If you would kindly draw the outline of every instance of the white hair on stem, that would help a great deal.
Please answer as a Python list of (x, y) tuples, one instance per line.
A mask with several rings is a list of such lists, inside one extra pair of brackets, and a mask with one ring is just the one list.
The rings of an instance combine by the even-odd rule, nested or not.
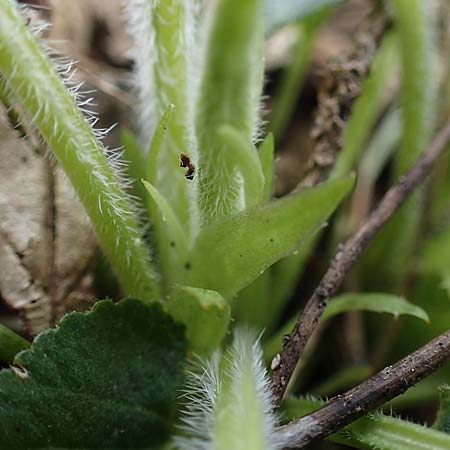
[[(128, 292), (138, 295), (145, 295), (149, 292), (158, 294), (157, 282), (159, 275), (153, 268), (148, 250), (143, 244), (143, 234), (138, 224), (137, 208), (124, 190), (126, 178), (123, 173), (123, 164), (119, 164), (120, 158), (112, 150), (106, 150), (101, 142), (108, 130), (96, 130), (94, 127), (98, 120), (94, 112), (89, 107), (92, 103), (81, 90), (82, 83), (77, 84), (74, 80), (72, 68), (73, 62), (59, 55), (47, 45), (39, 34), (37, 40), (40, 51), (52, 59), (51, 67), (35, 50), (35, 44), (23, 39), (23, 22), (19, 20), (18, 14), (4, 17), (5, 24), (10, 27), (9, 34), (12, 42), (0, 42), (0, 49), (10, 54), (5, 79), (6, 90), (15, 105), (16, 97), (29, 113), (20, 110), (22, 119), (29, 125), (30, 129), (38, 129), (67, 170), (70, 160), (78, 159), (82, 166), (82, 172), (86, 171), (84, 182), (75, 181), (74, 187), (92, 219), (98, 234), (122, 283)], [(33, 72), (33, 78), (19, 71), (19, 66), (23, 67), (25, 63), (24, 53), (14, 54), (11, 50), (14, 46), (22, 48), (32, 61), (37, 62), (38, 70)], [(123, 236), (116, 247), (110, 246), (112, 229), (118, 230)], [(68, 89), (64, 93), (52, 72), (53, 67)], [(35, 27), (32, 20), (28, 27), (35, 34), (45, 29), (41, 24)], [(76, 180), (77, 171), (67, 173), (72, 181)], [(54, 100), (59, 94), (61, 97), (59, 103)], [(114, 154), (113, 160), (108, 160), (108, 155)], [(4, 7), (14, 9), (17, 4)], [(74, 101), (67, 101), (67, 93)], [(105, 160), (101, 156), (101, 151), (105, 156)]]
[[(129, 177), (127, 173), (127, 163), (124, 159), (124, 152), (123, 147), (111, 148), (102, 144), (109, 134), (117, 125), (117, 122), (106, 128), (100, 128), (96, 127), (99, 120), (97, 111), (95, 109), (94, 97), (89, 96), (96, 91), (92, 90), (83, 89), (84, 81), (76, 81), (76, 74), (77, 70), (75, 66), (77, 62), (67, 56), (62, 54), (52, 46), (53, 42), (43, 36), (43, 33), (52, 26), (49, 22), (40, 18), (35, 18), (30, 24), (30, 29), (38, 39), (41, 49), (52, 61), (55, 68), (75, 102), (89, 124), (106, 157), (115, 176), (125, 195), (132, 214), (139, 222), (144, 232), (149, 224), (141, 220), (146, 210), (141, 203), (140, 199), (130, 193), (133, 182)], [(29, 9), (42, 9), (38, 6), (25, 4), (19, 5), (22, 13), (26, 16)], [(56, 161), (54, 155), (47, 149), (47, 156), (54, 164)], [(31, 118), (29, 126), (33, 127), (34, 117)], [(114, 199), (112, 199), (112, 208), (115, 209)], [(126, 214), (128, 213), (120, 209), (120, 214)], [(62, 175), (67, 178), (65, 172), (61, 171)], [(96, 176), (102, 177), (101, 173)]]
[(277, 419), (273, 412), (273, 403), (269, 379), (263, 361), (260, 343), (253, 333), (245, 329), (237, 329), (234, 333), (234, 341), (224, 354), (218, 351), (208, 361), (200, 361), (190, 373), (182, 398), (185, 402), (185, 409), (182, 417), (181, 436), (175, 437), (175, 445), (181, 450), (224, 450), (230, 448), (234, 450), (273, 450), (281, 448), (275, 434)]
[(139, 133), (139, 137), (142, 147), (146, 150), (148, 148), (159, 118), (156, 96), (156, 85), (154, 68), (158, 62), (158, 53), (156, 47), (156, 34), (152, 23), (153, 9), (158, 3), (158, 0), (124, 0), (124, 8), (127, 28), (129, 33), (133, 39), (133, 46), (130, 51), (130, 55), (135, 65), (133, 73), (133, 84), (136, 91), (137, 99), (137, 117)]

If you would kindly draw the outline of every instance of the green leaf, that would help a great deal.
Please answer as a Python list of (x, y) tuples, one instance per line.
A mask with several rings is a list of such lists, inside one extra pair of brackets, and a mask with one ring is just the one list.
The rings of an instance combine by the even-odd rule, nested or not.
[(295, 251), (302, 243), (323, 226), (325, 221), (353, 186), (354, 176), (348, 178), (327, 183), (251, 209), (203, 229), (196, 242), (185, 265), (186, 284), (214, 290), (221, 293), (225, 298), (229, 299), (256, 278), (266, 269), (279, 259)]
[(450, 385), (444, 385), (439, 388), (440, 406), (434, 426), (437, 430), (450, 434)]
[(186, 234), (170, 204), (154, 186), (145, 180), (141, 180), (150, 198), (147, 203), (150, 216), (154, 223), (158, 223), (162, 225), (159, 229), (158, 249), (160, 258), (159, 261), (162, 272), (165, 276), (164, 282), (170, 285), (170, 280), (174, 278), (176, 272), (180, 269), (180, 265), (187, 255), (188, 249)]
[[(320, 320), (323, 321), (329, 319), (339, 314), (356, 310), (392, 314), (396, 318), (400, 315), (409, 315), (420, 319), (426, 322), (430, 322), (428, 315), (423, 309), (411, 303), (400, 297), (394, 295), (379, 293), (351, 293), (338, 296), (330, 300)], [(293, 317), (286, 323), (279, 330), (264, 346), (264, 352), (267, 360), (273, 357), (280, 349), (283, 336), (291, 332), (298, 317)]]
[(333, 298), (327, 306), (321, 320), (326, 320), (336, 315), (346, 312), (358, 310), (392, 314), (396, 319), (401, 315), (410, 315), (425, 321), (429, 323), (429, 318), (426, 312), (421, 308), (409, 302), (403, 298), (394, 295), (379, 293), (348, 293)]
[[(271, 271), (267, 270), (246, 287), (239, 292), (239, 297), (233, 306), (233, 317), (239, 321), (248, 325), (257, 330), (268, 329), (273, 322), (273, 318), (268, 307), (271, 306), (273, 298), (271, 286)], [(264, 177), (264, 187), (262, 197), (263, 201), (269, 201), (272, 197), (274, 166), (274, 138), (272, 133), (269, 133), (259, 148), (258, 153)]]
[(0, 324), (0, 361), (11, 363), (17, 353), (29, 347), (30, 343), (26, 340), (20, 336), (15, 333), (4, 325)]
[(277, 29), (286, 24), (295, 22), (326, 7), (330, 7), (340, 3), (344, 0), (265, 0), (264, 3), (264, 10), (263, 10), (266, 34), (271, 34)]
[(223, 125), (218, 128), (217, 134), (218, 138), (227, 149), (228, 157), (230, 163), (242, 176), (244, 180), (245, 203), (247, 208), (261, 202), (265, 182), (261, 164), (256, 147), (241, 134), (238, 130), (231, 126), (227, 125)]
[[(366, 450), (372, 449), (385, 450), (448, 450), (450, 446), (450, 435), (410, 422), (375, 412), (364, 416), (335, 434), (331, 435), (327, 439), (340, 444)], [(312, 412), (322, 406), (325, 402), (319, 400), (299, 398), (288, 398), (284, 403), (284, 409), (287, 419), (291, 420)]]
[(149, 144), (151, 138), (157, 131), (157, 123), (163, 113), (173, 105), (170, 121), (166, 125), (165, 138), (160, 143), (159, 156), (153, 155), (157, 177), (148, 179), (168, 201), (177, 215), (181, 224), (187, 229), (189, 234), (195, 212), (194, 187), (184, 176), (184, 172), (179, 166), (179, 156), (181, 152), (191, 153), (192, 136), (194, 131), (194, 121), (192, 111), (195, 87), (192, 82), (197, 73), (191, 76), (193, 61), (193, 46), (197, 45), (195, 33), (196, 26), (193, 12), (195, 8), (195, 0), (169, 0), (159, 1), (149, 0), (137, 1), (127, 0), (132, 18), (130, 27), (135, 39), (134, 51), (136, 64), (136, 79), (139, 89), (141, 109), (138, 114), (141, 126), (141, 134), (146, 137), (145, 146)]
[(174, 109), (174, 105), (170, 104), (162, 114), (156, 127), (151, 142), (147, 157), (146, 166), (146, 175), (144, 178), (148, 180), (152, 184), (156, 185), (158, 178), (158, 162), (163, 151), (164, 143), (167, 138), (167, 130), (168, 124)]
[(263, 36), (260, 0), (219, 0), (214, 11), (205, 57), (205, 61), (195, 113), (195, 133), (198, 146), (198, 168), (195, 180), (197, 184), (201, 224), (208, 224), (232, 214), (240, 212), (246, 207), (243, 191), (242, 177), (236, 163), (236, 150), (230, 150), (230, 144), (219, 137), (217, 131), (225, 124), (239, 131), (248, 146), (253, 141), (258, 133), (260, 97), (262, 90), (263, 57), (262, 56)]
[(12, 450), (89, 449), (145, 449), (164, 443), (169, 437), (178, 391), (183, 382), (183, 370), (186, 347), (183, 328), (166, 315), (159, 304), (146, 305), (136, 300), (127, 299), (116, 305), (109, 301), (99, 302), (88, 314), (72, 313), (61, 320), (59, 328), (47, 331), (36, 338), (31, 348), (17, 355), (12, 369), (0, 371), (0, 448)]
[(230, 320), (230, 308), (228, 304), (221, 295), (216, 292), (187, 286), (174, 285), (169, 295), (167, 305), (168, 311), (175, 320), (185, 325), (187, 337), (194, 352), (200, 355), (205, 355), (218, 348), (228, 329), (228, 325)]

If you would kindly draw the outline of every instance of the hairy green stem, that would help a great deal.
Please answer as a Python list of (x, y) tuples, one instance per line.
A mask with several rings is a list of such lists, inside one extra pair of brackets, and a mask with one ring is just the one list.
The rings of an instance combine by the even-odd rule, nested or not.
[(152, 266), (148, 251), (142, 239), (138, 224), (131, 207), (111, 167), (95, 134), (70, 93), (64, 85), (50, 60), (41, 49), (31, 32), (26, 26), (16, 7), (15, 2), (10, 0), (0, 0), (0, 74), (6, 81), (8, 90), (20, 101), (29, 118), (52, 150), (73, 185), (95, 228), (102, 247), (127, 294), (148, 301), (157, 299), (159, 295), (158, 277)]

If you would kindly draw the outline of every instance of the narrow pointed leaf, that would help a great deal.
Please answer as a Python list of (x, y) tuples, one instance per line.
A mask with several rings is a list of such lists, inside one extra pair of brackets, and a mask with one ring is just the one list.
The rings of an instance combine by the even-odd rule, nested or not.
[[(428, 315), (423, 309), (415, 305), (400, 297), (388, 294), (380, 293), (350, 293), (335, 297), (329, 302), (320, 320), (327, 320), (339, 314), (355, 310), (391, 314), (396, 318), (401, 315), (407, 315), (415, 317), (426, 322), (430, 322)], [(279, 331), (265, 344), (264, 348), (265, 356), (269, 359), (279, 352), (281, 348), (282, 339), (285, 334), (290, 333), (294, 326), (297, 318), (293, 317), (279, 329)]]
[(228, 157), (231, 163), (242, 175), (244, 182), (245, 203), (247, 208), (257, 204), (262, 200), (263, 191), (265, 182), (260, 160), (255, 146), (249, 141), (233, 127), (228, 125), (222, 125), (218, 130), (218, 138), (227, 148)]
[(145, 178), (153, 185), (157, 184), (158, 166), (158, 162), (163, 150), (164, 142), (167, 138), (167, 129), (169, 121), (174, 109), (174, 105), (170, 104), (162, 114), (156, 127), (151, 142), (146, 161), (146, 174)]
[[(153, 185), (143, 179), (142, 182), (148, 194), (148, 210), (153, 222), (160, 225), (159, 230), (158, 248), (161, 268), (164, 274), (168, 279), (173, 278), (173, 273), (177, 271), (181, 262), (187, 257), (187, 238), (186, 234), (170, 204), (163, 196)], [(164, 282), (169, 283), (167, 278)]]
[(322, 317), (322, 321), (328, 319), (336, 315), (346, 312), (359, 310), (392, 314), (396, 319), (401, 315), (408, 315), (429, 322), (429, 318), (426, 312), (421, 308), (409, 302), (403, 298), (394, 295), (379, 293), (348, 293), (333, 298), (327, 306)]
[(240, 290), (246, 286), (277, 260), (293, 252), (307, 239), (321, 228), (329, 216), (353, 186), (354, 176), (321, 185), (251, 209), (224, 221), (205, 228), (195, 244), (185, 265), (185, 274), (188, 284), (218, 291), (227, 299), (231, 298)]
[(222, 296), (216, 292), (202, 289), (185, 286), (175, 285), (172, 288), (168, 298), (167, 307), (168, 311), (175, 320), (185, 325), (186, 329), (186, 333), (191, 349), (198, 355), (205, 355), (218, 348), (228, 329), (230, 318), (230, 308), (228, 304)]

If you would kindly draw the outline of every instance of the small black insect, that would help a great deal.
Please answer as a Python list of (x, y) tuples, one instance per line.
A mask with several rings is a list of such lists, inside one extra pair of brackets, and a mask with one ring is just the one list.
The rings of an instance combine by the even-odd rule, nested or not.
[(196, 169), (194, 164), (191, 161), (190, 157), (185, 153), (181, 153), (180, 156), (180, 167), (186, 168), (186, 172), (185, 175), (186, 179), (191, 180), (193, 180), (195, 172)]

